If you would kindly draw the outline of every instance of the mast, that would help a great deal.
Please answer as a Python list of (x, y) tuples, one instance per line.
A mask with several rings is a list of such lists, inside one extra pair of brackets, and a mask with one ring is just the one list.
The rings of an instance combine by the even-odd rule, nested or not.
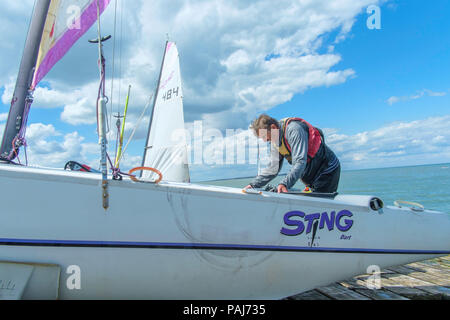
[[(13, 148), (12, 144), (22, 129), (26, 129), (26, 106), (30, 103), (32, 98), (30, 89), (39, 52), (39, 48), (51, 0), (37, 0), (28, 32), (27, 38), (21, 62), (7, 122), (4, 133), (0, 151), (0, 160), (13, 160), (16, 156), (18, 152), (13, 152)], [(14, 148), (17, 151), (21, 146), (23, 142), (17, 139)]]
[[(149, 126), (147, 138), (145, 145), (144, 153), (142, 163), (142, 167), (146, 165), (145, 164), (147, 152), (149, 148), (148, 144), (150, 137), (151, 129), (154, 115), (156, 102), (158, 97), (161, 80), (164, 64), (167, 51), (167, 48), (169, 41), (166, 41), (166, 43), (163, 57), (160, 71), (159, 78), (153, 103), (152, 113)], [(142, 170), (141, 172), (141, 178), (142, 176)]]

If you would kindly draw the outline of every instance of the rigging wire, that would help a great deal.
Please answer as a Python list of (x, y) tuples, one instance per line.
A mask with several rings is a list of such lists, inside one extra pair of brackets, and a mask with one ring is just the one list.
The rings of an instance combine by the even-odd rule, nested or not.
[[(118, 0), (115, 0), (114, 13), (114, 27), (113, 44), (113, 48), (112, 69), (111, 90), (111, 103), (110, 107), (109, 124), (110, 126), (108, 132), (109, 134), (111, 129), (112, 131), (112, 123), (114, 115), (113, 114), (114, 106), (114, 102), (113, 98), (114, 90), (115, 70), (116, 62), (115, 56), (116, 50), (117, 26), (117, 16)], [(120, 122), (120, 113), (118, 113), (117, 116), (117, 122)], [(116, 141), (116, 145), (115, 149), (117, 150), (117, 139)], [(118, 101), (117, 104), (120, 104), (120, 101)]]
[(116, 40), (116, 35), (117, 15), (117, 4), (118, 0), (115, 0), (114, 19), (114, 26), (113, 39), (112, 60), (112, 73), (111, 82), (110, 107), (110, 111), (108, 128), (110, 129), (111, 127), (113, 112), (114, 98), (113, 100), (114, 94), (114, 90), (115, 70), (115, 60)]
[(141, 122), (144, 117), (146, 112), (150, 105), (153, 101), (154, 97), (153, 92), (149, 100), (145, 106), (143, 111), (140, 117), (137, 122), (135, 127), (129, 139), (128, 140), (126, 145), (123, 150), (121, 155), (118, 160), (118, 162), (120, 162), (124, 156), (130, 143), (131, 143), (137, 130), (140, 125)]
[(123, 39), (123, 11), (124, 13), (123, 5), (123, 1), (121, 1), (120, 24), (120, 33), (119, 52), (119, 103), (117, 104), (118, 114), (120, 113), (119, 107), (120, 105), (121, 97), (121, 93), (122, 73), (122, 59)]
[[(119, 51), (119, 69), (118, 73), (119, 91), (118, 95), (119, 97), (116, 103), (117, 107), (117, 116), (116, 126), (117, 132), (114, 155), (117, 155), (119, 144), (120, 131), (121, 123), (120, 124), (121, 118), (121, 109), (120, 111), (122, 97), (121, 93), (122, 81), (122, 59), (123, 37), (123, 20), (124, 4), (122, 0), (120, 3), (120, 32), (118, 41)], [(114, 29), (116, 35), (117, 33), (116, 31), (117, 19), (115, 21), (115, 25)], [(117, 4), (118, 0), (116, 0), (116, 6), (119, 7)], [(113, 108), (113, 106), (110, 107)], [(116, 13), (117, 15), (117, 10)]]

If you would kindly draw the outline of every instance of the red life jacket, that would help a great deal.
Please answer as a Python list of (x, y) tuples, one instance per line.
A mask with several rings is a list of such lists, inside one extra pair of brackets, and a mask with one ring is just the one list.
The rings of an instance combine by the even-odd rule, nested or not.
[(280, 149), (280, 153), (288, 159), (288, 161), (292, 161), (292, 150), (287, 140), (287, 135), (286, 129), (291, 121), (297, 121), (301, 122), (307, 126), (309, 131), (308, 148), (308, 158), (307, 162), (309, 163), (316, 155), (322, 143), (322, 137), (321, 132), (306, 121), (300, 118), (289, 118), (281, 120), (282, 124), (283, 135), (282, 140), (282, 145)]

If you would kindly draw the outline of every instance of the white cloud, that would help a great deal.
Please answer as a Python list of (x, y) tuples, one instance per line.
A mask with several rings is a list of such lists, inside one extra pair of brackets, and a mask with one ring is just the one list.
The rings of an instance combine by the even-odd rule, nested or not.
[[(342, 134), (336, 129), (324, 128), (326, 142), (339, 158), (344, 169), (359, 169), (379, 167), (386, 167), (421, 164), (450, 162), (450, 116), (443, 116), (408, 122), (398, 122), (389, 124), (372, 131), (368, 131), (350, 135)], [(256, 161), (249, 162), (249, 155), (253, 154), (253, 159), (257, 155), (256, 144), (247, 142), (248, 132), (243, 131), (227, 137), (215, 139), (204, 143), (204, 157), (208, 159), (209, 164), (197, 165), (192, 166), (194, 172), (193, 177), (197, 180), (204, 180), (250, 176), (256, 173)], [(262, 157), (261, 164), (268, 163), (267, 151), (261, 141), (260, 150)], [(227, 154), (226, 146), (233, 146), (233, 140), (236, 145), (234, 155)], [(242, 154), (246, 164), (241, 165), (236, 159), (242, 159)], [(283, 172), (287, 170), (290, 166), (284, 165)], [(224, 162), (229, 158), (233, 159), (231, 163)]]
[(327, 142), (336, 153), (341, 160), (344, 167), (348, 169), (378, 167), (398, 166), (419, 163), (423, 164), (450, 161), (450, 116), (443, 116), (408, 122), (398, 122), (390, 124), (375, 130), (351, 135), (339, 134), (337, 130), (325, 130), (331, 133), (326, 135)]
[(170, 3), (157, 1), (143, 2), (139, 12), (139, 37), (144, 35), (148, 40), (135, 50), (127, 69), (149, 85), (158, 71), (165, 33), (169, 33), (171, 38), (177, 42), (180, 53), (185, 96), (187, 121), (205, 120), (207, 126), (225, 128), (232, 123), (234, 128), (243, 128), (258, 113), (290, 100), (296, 94), (301, 93), (313, 87), (337, 85), (346, 81), (356, 73), (351, 69), (330, 71), (342, 58), (331, 49), (328, 54), (319, 54), (318, 50), (323, 44), (323, 35), (338, 29), (341, 37), (349, 33), (357, 15), (372, 1), (339, 1), (331, 3), (327, 1), (279, 1), (275, 8), (272, 1), (247, 2), (243, 1), (175, 1)]
[(120, 165), (121, 168), (123, 172), (126, 172), (133, 168), (135, 168), (141, 166), (142, 162), (142, 156), (134, 156), (127, 154), (125, 154), (122, 159)]
[[(98, 82), (92, 82), (77, 87), (54, 81), (49, 81), (47, 87), (38, 87), (34, 93), (34, 102), (31, 108), (35, 109), (62, 109), (61, 116), (61, 120), (66, 123), (73, 125), (91, 125), (96, 123), (96, 104), (98, 92)], [(133, 79), (125, 78), (123, 82), (133, 84), (130, 101), (129, 112), (129, 124), (128, 129), (132, 128), (132, 123), (137, 119), (151, 95), (151, 90), (134, 83)], [(116, 113), (120, 110), (123, 114), (125, 95), (122, 93), (120, 104), (118, 100), (119, 96), (117, 91), (113, 102), (113, 109), (110, 102), (107, 106), (109, 113)], [(2, 101), (5, 105), (9, 105), (14, 89), (14, 83), (10, 82), (4, 86), (4, 92), (2, 96)], [(110, 88), (110, 81), (105, 85)], [(142, 140), (142, 134), (138, 137)], [(60, 112), (59, 110), (53, 112)]]
[(41, 123), (34, 123), (36, 124), (31, 124), (27, 129), (27, 137), (28, 139), (34, 141), (43, 140), (49, 137), (60, 135), (56, 130), (53, 125), (45, 125)]
[[(62, 168), (64, 164), (71, 160), (86, 162), (92, 161), (93, 156), (98, 159), (91, 144), (83, 144), (84, 138), (80, 136), (78, 132), (74, 132), (66, 134), (57, 131), (53, 125), (47, 125), (40, 123), (36, 123), (30, 125), (27, 129), (27, 157), (30, 165), (50, 167), (58, 167)], [(22, 162), (25, 160), (22, 153)]]
[[(327, 143), (338, 156), (344, 169), (358, 169), (444, 162), (450, 162), (450, 116), (443, 116), (408, 122), (400, 122), (392, 123), (375, 130), (363, 132), (352, 135), (341, 134), (338, 129), (324, 129)], [(95, 168), (98, 168), (100, 149), (97, 143), (85, 143), (83, 138), (76, 132), (64, 134), (56, 130), (54, 126), (39, 123), (30, 125), (27, 132), (28, 148), (28, 157), (31, 164), (35, 165), (61, 167), (69, 160), (74, 160), (85, 163)], [(208, 139), (203, 146), (203, 155), (211, 165), (192, 165), (194, 179), (201, 180), (229, 177), (234, 173), (238, 176), (249, 176), (255, 174), (256, 167), (254, 161), (249, 164), (250, 157), (257, 155), (256, 146), (252, 141), (249, 145), (246, 139), (253, 136), (246, 131), (237, 131), (236, 135), (232, 135), (219, 139)], [(120, 167), (126, 170), (141, 165), (141, 155), (127, 152)], [(235, 144), (235, 153), (231, 156), (232, 164), (228, 163), (226, 147)], [(241, 166), (237, 160), (242, 158), (242, 149), (246, 149), (244, 157), (246, 163)], [(265, 148), (261, 148), (261, 154), (264, 155)], [(202, 172), (208, 174), (202, 177)]]
[(14, 85), (15, 81), (16, 80), (11, 77), (8, 81), (3, 84), (3, 88), (4, 90), (1, 100), (2, 98), (2, 103), (9, 106), (10, 105), (14, 90)]
[[(381, 2), (370, 0), (343, 0), (330, 2), (325, 0), (278, 1), (276, 5), (270, 0), (253, 1), (221, 0), (213, 1), (199, 0), (149, 1), (137, 0), (126, 4), (124, 15), (124, 39), (115, 49), (123, 48), (121, 87), (121, 101), (117, 105), (119, 79), (116, 77), (113, 112), (123, 108), (125, 94), (128, 84), (133, 85), (126, 135), (130, 134), (155, 86), (159, 71), (166, 34), (177, 43), (180, 53), (187, 126), (195, 120), (205, 120), (205, 127), (226, 128), (246, 128), (255, 115), (287, 101), (313, 87), (331, 86), (346, 82), (357, 73), (352, 69), (339, 69), (341, 58), (334, 44), (351, 35), (351, 30), (356, 18), (368, 5)], [(351, 135), (344, 134), (335, 129), (326, 130), (329, 142), (346, 167), (388, 165), (416, 158), (433, 160), (449, 154), (449, 118), (428, 118), (422, 121), (391, 124), (377, 130)], [(96, 124), (95, 106), (98, 84), (98, 74), (96, 50), (84, 41), (94, 34), (89, 32), (69, 53), (44, 80), (48, 83), (36, 90), (34, 108), (52, 108), (61, 113), (61, 120), (72, 125)], [(0, 87), (4, 87), (3, 102), (8, 105), (10, 101), (33, 0), (21, 1), (7, 1), (1, 13), (0, 44), (2, 61), (9, 61), (0, 66)], [(98, 153), (98, 145), (86, 143), (77, 132), (59, 132), (52, 126), (36, 124), (28, 130), (31, 157), (36, 163), (59, 166), (63, 161), (75, 159), (98, 162), (92, 156)], [(408, 96), (392, 96), (387, 101), (390, 105), (427, 96), (443, 96), (448, 93), (423, 90)], [(113, 31), (112, 20), (114, 11), (113, 2), (103, 17), (105, 33)], [(108, 64), (107, 77), (111, 75), (112, 42), (104, 44)], [(144, 139), (147, 132), (148, 117), (146, 117), (134, 139)], [(126, 165), (139, 164), (138, 157), (130, 153), (124, 161)], [(324, 43), (325, 36), (336, 30), (339, 35), (330, 43)], [(116, 50), (116, 76), (119, 74), (119, 54)], [(112, 84), (107, 81), (107, 95)], [(0, 121), (4, 121), (5, 114), (1, 114)]]
[(61, 115), (61, 120), (65, 122), (73, 125), (90, 124), (96, 124), (96, 108), (95, 104), (96, 98), (94, 100), (90, 100), (86, 98), (83, 98), (73, 104), (69, 104), (64, 107), (64, 110)]
[[(186, 121), (205, 120), (207, 126), (221, 128), (244, 128), (256, 114), (288, 101), (295, 95), (314, 87), (331, 86), (345, 82), (355, 74), (355, 70), (349, 69), (331, 71), (342, 59), (334, 49), (329, 49), (327, 54), (319, 54), (318, 50), (323, 46), (323, 37), (333, 31), (339, 31), (336, 43), (350, 33), (355, 19), (374, 0), (306, 1), (293, 2), (286, 0), (279, 1), (275, 7), (272, 1), (262, 0), (257, 2), (217, 0), (213, 2), (204, 0), (182, 1), (140, 1), (127, 2), (124, 13), (123, 40), (119, 42), (120, 34), (116, 35), (115, 73), (116, 77), (114, 98), (118, 99), (119, 70), (122, 71), (122, 99), (128, 83), (133, 83), (133, 97), (139, 97), (136, 104), (140, 109), (130, 110), (130, 119), (136, 119), (155, 86), (159, 71), (164, 42), (167, 32), (179, 47), (185, 99)], [(44, 80), (49, 83), (51, 88), (37, 88), (34, 107), (43, 108), (64, 108), (60, 119), (74, 125), (95, 123), (95, 103), (98, 74), (96, 50), (85, 41), (94, 34), (91, 29), (55, 67)], [(7, 78), (0, 78), (0, 86), (7, 84), (2, 101), (8, 105), (12, 95), (17, 61), (12, 61), (8, 67), (0, 70)], [(5, 19), (11, 22), (29, 17), (31, 13), (31, 0), (22, 5), (7, 5)], [(102, 18), (104, 33), (113, 31), (114, 1)], [(109, 41), (105, 45), (105, 55), (107, 59), (107, 77), (111, 76), (113, 42)], [(10, 51), (17, 57), (21, 45), (16, 44)], [(6, 34), (0, 35), (0, 43), (11, 42)], [(23, 26), (14, 28), (23, 33), (27, 28)], [(109, 95), (111, 82), (107, 82), (107, 94)]]
[(234, 72), (241, 70), (251, 63), (251, 59), (245, 51), (241, 49), (240, 49), (232, 53), (226, 60), (219, 62), (224, 66), (230, 71)]
[(401, 101), (401, 98), (394, 96), (390, 97), (387, 101), (387, 102), (389, 105), (393, 105), (393, 104), (398, 102)]
[(31, 11), (34, 1), (32, 0), (26, 0), (22, 1), (2, 1), (2, 8), (0, 11), (0, 50), (2, 63), (0, 65), (0, 87), (5, 83), (9, 81), (9, 78), (17, 73), (19, 66), (21, 55), (25, 41), (29, 21), (31, 17)]
[(388, 98), (386, 102), (390, 105), (392, 105), (399, 102), (405, 101), (416, 100), (426, 96), (435, 97), (439, 97), (446, 96), (448, 92), (434, 92), (430, 90), (426, 89), (424, 89), (417, 93), (412, 95), (406, 96), (393, 96), (389, 98)]

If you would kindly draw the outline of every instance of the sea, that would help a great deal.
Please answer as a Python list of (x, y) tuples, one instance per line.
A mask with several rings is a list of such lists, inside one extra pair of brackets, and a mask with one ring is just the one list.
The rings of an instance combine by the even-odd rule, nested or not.
[[(435, 164), (431, 165), (426, 165), (402, 167), (342, 171), (338, 192), (340, 194), (369, 195), (376, 196), (382, 199), (385, 205), (393, 205), (395, 200), (409, 201), (419, 203), (427, 209), (440, 211), (450, 214), (450, 164)], [(242, 188), (248, 185), (252, 179), (252, 176), (247, 178), (242, 178), (202, 182), (202, 184)], [(276, 185), (284, 176), (279, 176), (268, 184)], [(294, 189), (304, 190), (304, 185), (299, 182), (294, 187)]]

